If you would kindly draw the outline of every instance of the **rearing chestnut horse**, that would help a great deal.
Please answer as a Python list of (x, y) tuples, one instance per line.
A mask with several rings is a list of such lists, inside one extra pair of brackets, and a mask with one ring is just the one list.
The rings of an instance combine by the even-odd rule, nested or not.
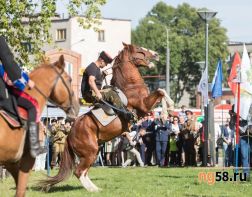
[[(64, 70), (64, 58), (65, 57), (61, 56), (58, 61), (53, 64), (46, 63), (38, 67), (30, 73), (30, 78), (35, 82), (36, 86), (30, 90), (24, 90), (38, 100), (39, 108), (41, 113), (48, 99), (66, 112), (68, 116), (77, 117), (79, 109), (79, 105), (73, 93), (73, 90), (71, 86), (71, 79), (68, 75)], [(27, 138), (27, 132), (23, 128), (11, 129), (4, 119), (0, 115), (0, 164), (3, 164), (13, 177), (15, 181), (16, 185), (16, 197), (23, 197), (25, 194), (27, 184), (30, 171), (34, 165), (35, 159), (30, 156), (30, 153)]]
[[(39, 182), (46, 191), (52, 186), (66, 179), (71, 173), (74, 167), (75, 169), (74, 173), (88, 191), (99, 191), (98, 187), (89, 179), (88, 174), (89, 169), (94, 162), (97, 156), (99, 143), (108, 141), (124, 132), (126, 129), (124, 125), (128, 126), (128, 122), (122, 118), (117, 118), (106, 126), (102, 126), (94, 117), (90, 112), (77, 118), (74, 124), (65, 144), (65, 149), (63, 154), (59, 171), (55, 177), (51, 177), (47, 180)], [(111, 84), (122, 90), (128, 99), (128, 104), (127, 108), (130, 110), (135, 109), (138, 115), (143, 116), (163, 97), (164, 93), (161, 89), (149, 95), (149, 92), (139, 72), (137, 67), (142, 66), (149, 67), (154, 65), (149, 61), (158, 58), (157, 54), (143, 48), (124, 44), (124, 48), (115, 59), (112, 69), (113, 69), (113, 75)], [(75, 154), (79, 157), (80, 161), (75, 168)]]

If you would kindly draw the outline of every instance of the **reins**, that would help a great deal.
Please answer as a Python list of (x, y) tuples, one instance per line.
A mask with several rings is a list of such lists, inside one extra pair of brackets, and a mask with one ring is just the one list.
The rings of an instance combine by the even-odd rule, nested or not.
[[(50, 91), (50, 92), (49, 96), (45, 96), (47, 95), (43, 93), (38, 86), (35, 85), (34, 89), (39, 93), (47, 100), (51, 103), (57, 106), (58, 107), (60, 107), (67, 112), (71, 109), (73, 104), (72, 97), (70, 90), (65, 81), (63, 77), (62, 76), (62, 75), (64, 72), (63, 68), (59, 74), (58, 70), (51, 64), (51, 66), (56, 73), (57, 75), (56, 79), (55, 79), (51, 90)], [(50, 97), (54, 91), (59, 80), (60, 78), (62, 82), (66, 88), (68, 93), (70, 103), (69, 106), (63, 107), (65, 106), (61, 106), (53, 101)]]

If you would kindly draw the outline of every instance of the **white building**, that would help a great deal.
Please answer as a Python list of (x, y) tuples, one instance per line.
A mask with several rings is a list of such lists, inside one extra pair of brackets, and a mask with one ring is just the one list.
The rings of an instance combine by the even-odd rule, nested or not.
[(44, 49), (47, 55), (52, 62), (58, 59), (59, 55), (63, 54), (65, 58), (66, 64), (66, 71), (70, 74), (73, 79), (73, 84), (74, 90), (76, 94), (79, 98), (81, 97), (80, 90), (80, 86), (82, 75), (83, 68), (84, 68), (97, 59), (100, 52), (104, 50), (108, 52), (114, 58), (123, 47), (122, 42), (129, 44), (131, 43), (131, 20), (104, 18), (100, 20), (101, 23), (97, 32), (92, 29), (87, 30), (80, 27), (78, 21), (78, 17), (70, 17), (72, 18), (65, 19), (57, 18), (52, 20), (52, 26), (50, 32), (53, 38), (53, 44), (45, 46)]

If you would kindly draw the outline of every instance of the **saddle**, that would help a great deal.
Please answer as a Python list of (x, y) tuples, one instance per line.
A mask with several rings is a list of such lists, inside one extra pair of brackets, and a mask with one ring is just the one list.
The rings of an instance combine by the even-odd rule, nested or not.
[[(131, 113), (123, 109), (119, 109), (114, 106), (106, 101), (105, 100), (101, 100), (99, 103), (95, 103), (94, 106), (94, 107), (91, 111), (91, 112), (98, 121), (104, 126), (106, 126), (119, 116), (118, 115), (118, 114), (122, 115), (124, 118), (130, 121), (133, 118)], [(124, 106), (127, 106), (127, 102), (128, 102), (126, 97), (122, 91), (120, 89), (114, 88), (115, 93), (116, 92)]]
[(104, 104), (97, 103), (93, 108), (92, 110), (91, 108), (91, 112), (96, 119), (104, 126), (106, 126), (110, 123), (115, 119), (118, 117), (115, 113), (113, 109)]
[(28, 113), (25, 108), (18, 107), (18, 114), (15, 115), (3, 109), (0, 109), (0, 114), (3, 118), (8, 124), (11, 128), (19, 128), (23, 126), (27, 120), (28, 118)]
[(16, 97), (11, 94), (9, 90), (6, 88), (2, 88), (6, 91), (5, 94), (0, 94), (0, 114), (7, 123), (11, 128), (19, 128), (23, 126), (28, 117), (28, 115), (27, 111), (23, 108), (17, 106)]

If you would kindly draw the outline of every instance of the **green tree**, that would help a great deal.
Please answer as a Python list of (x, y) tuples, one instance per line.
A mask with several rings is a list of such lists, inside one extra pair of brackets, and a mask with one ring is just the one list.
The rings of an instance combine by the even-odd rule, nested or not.
[[(201, 71), (200, 66), (195, 62), (204, 61), (205, 59), (205, 23), (201, 20), (197, 14), (197, 10), (186, 3), (184, 3), (175, 8), (163, 2), (158, 2), (152, 9), (132, 32), (132, 43), (146, 47), (156, 51), (160, 53), (160, 59), (155, 70), (141, 72), (144, 75), (159, 75), (157, 74), (165, 75), (166, 55), (166, 28), (170, 29), (169, 30), (170, 65), (171, 96), (177, 104), (182, 97), (185, 90), (191, 95), (195, 95), (195, 90), (201, 78)], [(217, 64), (218, 58), (225, 60), (228, 54), (226, 43), (228, 39), (226, 35), (226, 29), (220, 26), (220, 20), (217, 18), (213, 18), (209, 23), (209, 82), (211, 81)], [(224, 72), (227, 66), (224, 63)]]
[[(9, 45), (12, 47), (18, 62), (27, 65), (31, 66), (32, 62), (29, 56), (35, 57), (35, 60), (39, 60), (43, 54), (41, 50), (44, 44), (51, 42), (51, 36), (49, 33), (49, 29), (51, 26), (51, 18), (56, 15), (56, 4), (57, 0), (21, 0), (23, 1), (15, 0), (0, 0), (0, 35), (4, 35), (8, 41)], [(98, 24), (98, 19), (101, 17), (100, 6), (105, 4), (107, 0), (69, 0), (67, 7), (70, 16), (84, 16), (84, 18), (80, 18), (79, 21), (83, 28), (90, 28), (94, 24)], [(32, 50), (27, 50), (28, 47)], [(34, 58), (33, 61), (34, 64)]]

